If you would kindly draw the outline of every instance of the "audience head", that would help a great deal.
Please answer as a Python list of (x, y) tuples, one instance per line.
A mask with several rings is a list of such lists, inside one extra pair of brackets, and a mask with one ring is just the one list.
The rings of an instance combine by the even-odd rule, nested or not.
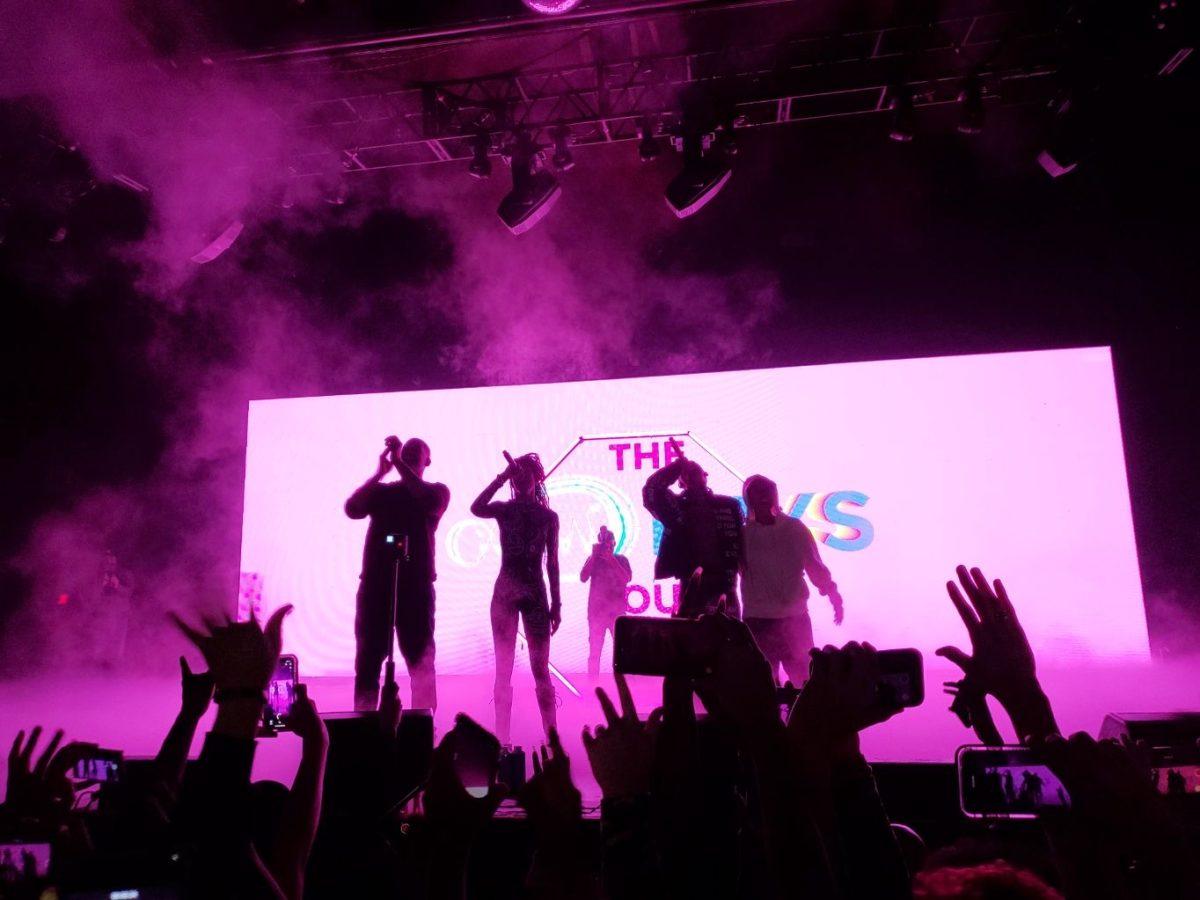
[(1062, 895), (1031, 872), (1017, 868), (1001, 859), (967, 867), (947, 867), (919, 873), (914, 880), (913, 895), (918, 900), (1062, 900)]

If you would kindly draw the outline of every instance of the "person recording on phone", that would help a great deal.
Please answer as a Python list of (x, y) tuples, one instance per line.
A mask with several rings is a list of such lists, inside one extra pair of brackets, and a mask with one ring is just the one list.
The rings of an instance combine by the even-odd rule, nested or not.
[[(365, 541), (356, 610), (355, 709), (374, 710), (378, 704), (380, 668), (390, 648), (394, 626), (411, 681), (413, 708), (437, 708), (435, 670), (435, 531), (451, 497), (446, 485), (424, 481), (424, 472), (431, 462), (429, 446), (419, 438), (412, 438), (402, 444), (392, 436), (379, 457), (376, 473), (353, 493), (344, 506), (346, 515), (352, 519), (371, 518)], [(382, 479), (395, 468), (401, 480), (383, 484)], [(388, 621), (395, 589), (395, 622)]]
[[(539, 709), (547, 736), (556, 723), (556, 699), (549, 672), (550, 638), (562, 622), (558, 554), (558, 515), (550, 509), (544, 483), (544, 470), (537, 454), (530, 453), (516, 459), (487, 486), (470, 507), (476, 517), (496, 519), (500, 531), (501, 565), (494, 589), (490, 611), (496, 662), (494, 695), (497, 734), (502, 744), (510, 743), (512, 696), (512, 676), (519, 619), (523, 623)], [(511, 499), (505, 502), (491, 500), (506, 481), (510, 483)], [(549, 581), (549, 602), (542, 572), (543, 558)]]
[(744, 482), (743, 493), (749, 516), (744, 531), (744, 557), (741, 585), (745, 621), (776, 676), (781, 664), (789, 680), (798, 688), (808, 678), (809, 652), (814, 646), (812, 625), (807, 606), (809, 591), (805, 576), (832, 605), (835, 625), (841, 625), (844, 615), (843, 600), (828, 569), (822, 562), (812, 533), (800, 520), (781, 512), (777, 484), (762, 475), (753, 475)]
[(588, 603), (589, 651), (588, 674), (595, 678), (599, 674), (600, 660), (606, 632), (613, 632), (616, 618), (628, 610), (625, 590), (632, 578), (632, 569), (627, 557), (615, 553), (616, 537), (606, 526), (601, 526), (591, 554), (585, 562), (580, 574), (581, 583), (590, 581)]
[[(677, 457), (649, 477), (643, 489), (643, 505), (664, 527), (654, 572), (655, 579), (675, 578), (685, 583), (697, 567), (703, 569), (699, 590), (683, 592), (676, 616), (693, 617), (716, 610), (721, 597), (726, 598), (726, 612), (739, 618), (736, 582), (742, 554), (743, 517), (738, 499), (716, 494), (707, 486), (707, 474), (697, 462), (683, 457), (677, 445), (672, 441)], [(678, 480), (683, 492), (675, 493), (670, 487)]]

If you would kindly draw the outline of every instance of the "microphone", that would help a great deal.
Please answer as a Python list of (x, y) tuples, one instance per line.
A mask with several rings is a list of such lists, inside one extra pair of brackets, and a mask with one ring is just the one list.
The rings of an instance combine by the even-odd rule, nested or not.
[(514, 459), (511, 455), (507, 450), (503, 450), (502, 453), (510, 468), (516, 468), (516, 464)]

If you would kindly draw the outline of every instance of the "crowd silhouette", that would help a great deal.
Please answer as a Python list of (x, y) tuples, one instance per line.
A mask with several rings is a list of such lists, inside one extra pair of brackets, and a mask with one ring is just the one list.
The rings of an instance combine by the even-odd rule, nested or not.
[[(250, 770), (267, 687), (277, 663), (287, 606), (264, 622), (178, 623), (207, 665), (195, 673), (182, 658), (180, 709), (145, 780), (99, 811), (81, 812), (73, 768), (95, 745), (65, 742), (61, 730), (44, 743), (40, 726), (19, 734), (10, 749), (2, 828), (53, 845), (51, 872), (39, 877), (27, 859), (4, 866), (3, 896), (39, 896), (46, 883), (58, 884), (57, 896), (332, 897), (356, 896), (453, 898), (502, 895), (471, 862), (503, 838), (493, 814), (510, 797), (527, 816), (528, 840), (510, 849), (525, 869), (519, 894), (535, 898), (790, 897), (799, 898), (1200, 897), (1200, 875), (1188, 807), (1155, 789), (1154, 774), (1137, 747), (1060, 733), (1015, 608), (1001, 582), (960, 566), (948, 594), (965, 625), (970, 650), (947, 646), (940, 653), (963, 669), (954, 701), (980, 711), (991, 696), (1007, 714), (1020, 742), (1037, 749), (1073, 802), (1037, 820), (1039, 850), (1007, 848), (1002, 831), (987, 845), (929, 848), (912, 830), (890, 820), (859, 744), (859, 732), (902, 712), (879, 701), (877, 650), (855, 642), (811, 651), (809, 678), (782, 715), (772, 668), (746, 624), (722, 612), (702, 614), (719, 650), (711, 672), (699, 678), (665, 677), (661, 705), (643, 715), (622, 675), (615, 676), (616, 696), (597, 688), (598, 723), (582, 733), (586, 760), (569, 760), (556, 729), (532, 758), (532, 774), (520, 788), (503, 784), (492, 770), (482, 785), (465, 785), (459, 763), (466, 749), (463, 721), (439, 741), (414, 801), (383, 811), (374, 803), (402, 715), (396, 684), (387, 685), (369, 722), (375, 741), (361, 744), (348, 773), (334, 777), (328, 728), (301, 683), (288, 722), (304, 746), (292, 785), (251, 781)], [(603, 794), (598, 840), (585, 826), (582, 799), (571, 770), (587, 764)], [(999, 789), (1027, 795), (1042, 789), (1036, 773), (1003, 773)], [(215, 697), (218, 712), (194, 764), (186, 758), (199, 722)], [(988, 716), (978, 739), (992, 744), (999, 729)], [(140, 893), (94, 893), (95, 885), (135, 887)], [(684, 593), (705, 589), (697, 571)]]

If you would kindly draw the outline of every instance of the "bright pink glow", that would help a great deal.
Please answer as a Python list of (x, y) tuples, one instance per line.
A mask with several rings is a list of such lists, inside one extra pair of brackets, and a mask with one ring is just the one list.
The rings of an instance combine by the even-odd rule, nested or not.
[[(295, 603), (284, 637), (308, 676), (352, 671), (354, 599), (365, 523), (346, 519), (341, 508), (348, 494), (371, 473), (386, 434), (421, 435), (433, 448), (429, 477), (449, 484), (453, 498), (439, 531), (437, 637), (439, 672), (482, 673), (493, 667), (488, 609), (499, 556), (494, 524), (472, 518), (466, 507), (503, 464), (500, 452), (536, 450), (553, 462), (583, 435), (660, 434), (669, 427), (692, 431), (698, 440), (683, 437), (684, 449), (707, 468), (714, 490), (739, 495), (740, 483), (700, 443), (738, 472), (767, 474), (778, 482), (783, 498), (813, 495), (800, 512), (824, 541), (820, 549), (846, 599), (846, 624), (835, 629), (828, 604), (817, 595), (810, 602), (817, 642), (867, 640), (880, 647), (916, 646), (926, 653), (966, 637), (943, 588), (957, 563), (980, 564), (988, 574), (1004, 578), (1040, 659), (1049, 662), (1146, 658), (1148, 646), (1109, 350), (1095, 348), (572, 383), (262, 401), (250, 404), (242, 569), (260, 575), (263, 609)], [(615, 531), (633, 565), (635, 584), (651, 587), (653, 527), (640, 504), (640, 486), (666, 455), (662, 440), (625, 438), (586, 441), (568, 457), (547, 484), (560, 518), (564, 621), (552, 645), (552, 662), (566, 674), (586, 669), (586, 590), (577, 577), (600, 523)], [(868, 528), (831, 521), (849, 513), (867, 521)], [(659, 613), (636, 592), (630, 604)], [(838, 491), (862, 496), (834, 503)]]

